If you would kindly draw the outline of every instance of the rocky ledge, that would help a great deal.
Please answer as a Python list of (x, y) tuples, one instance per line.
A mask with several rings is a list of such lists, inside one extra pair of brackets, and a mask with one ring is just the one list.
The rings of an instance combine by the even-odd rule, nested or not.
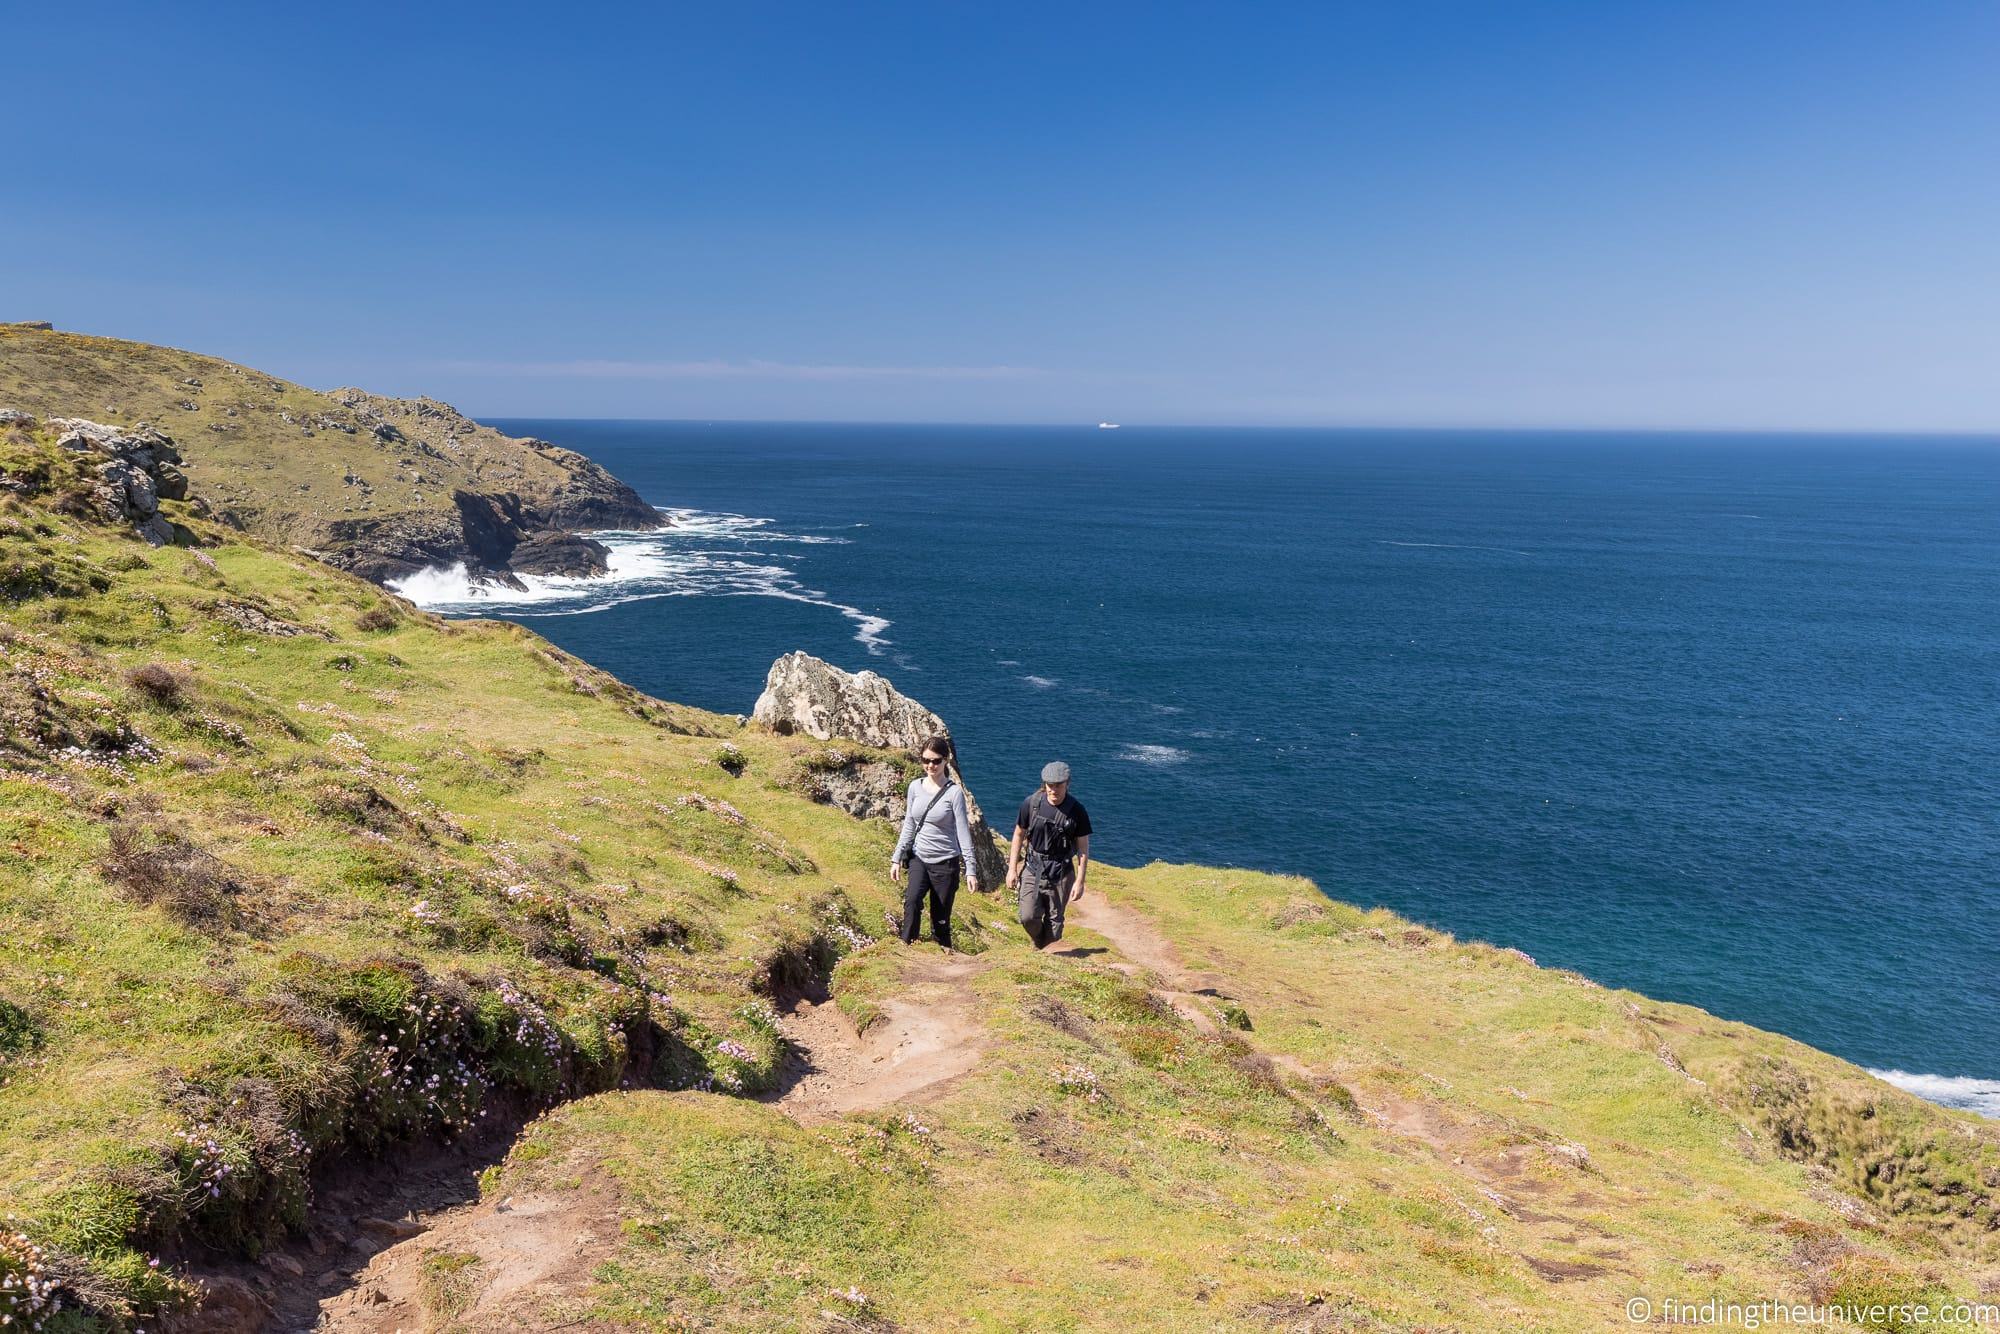
[[(435, 463), (468, 463), (476, 483), (501, 483), (453, 487), (449, 512), (440, 507), (333, 521), (331, 563), (381, 583), (428, 567), (464, 564), (472, 577), (519, 587), (518, 575), (600, 576), (608, 572), (609, 548), (581, 533), (594, 530), (648, 531), (668, 525), (668, 521), (629, 486), (581, 454), (538, 439), (505, 437), (436, 400), (387, 398), (349, 387), (329, 391), (326, 397), (352, 413), (358, 425), (380, 446)], [(505, 455), (523, 452), (533, 457), (534, 469), (509, 461)]]
[[(875, 747), (914, 750), (934, 735), (953, 736), (942, 717), (897, 690), (888, 680), (872, 672), (848, 673), (800, 650), (776, 660), (767, 674), (766, 687), (754, 706), (752, 721), (781, 735), (803, 734), (819, 740), (847, 739)], [(904, 812), (904, 783), (899, 772), (857, 757), (842, 765), (822, 769), (815, 797), (864, 818), (881, 815), (900, 820)], [(965, 792), (975, 847), (975, 860), (983, 887), (998, 888), (1006, 873), (1006, 860), (963, 773), (963, 756), (954, 740), (958, 781)]]
[[(128, 525), (153, 546), (192, 544), (193, 534), (160, 511), (161, 501), (188, 501), (192, 512), (207, 518), (210, 512), (204, 501), (190, 498), (188, 478), (180, 468), (182, 457), (172, 438), (144, 424), (130, 431), (78, 418), (52, 418), (41, 424), (57, 434), (58, 447), (80, 458), (92, 480), (84, 491), (70, 495), (63, 503), (67, 508), (113, 526)], [(0, 411), (0, 425), (35, 426), (34, 416), (17, 410)]]

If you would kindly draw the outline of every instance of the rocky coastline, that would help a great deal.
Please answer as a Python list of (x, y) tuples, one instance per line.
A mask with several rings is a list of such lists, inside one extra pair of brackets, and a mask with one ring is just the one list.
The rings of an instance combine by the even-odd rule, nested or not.
[(303, 550), (379, 585), (429, 569), (463, 565), (469, 579), (520, 588), (522, 576), (596, 577), (608, 573), (608, 550), (591, 531), (653, 531), (669, 521), (627, 485), (581, 454), (542, 440), (508, 437), (431, 398), (392, 398), (349, 386), (321, 393), (224, 360), (169, 348), (64, 332), (39, 323), (0, 324), (0, 407), (45, 420), (76, 419), (136, 441), (153, 435), (171, 442), (179, 472), (196, 482), (221, 519), (261, 537)]

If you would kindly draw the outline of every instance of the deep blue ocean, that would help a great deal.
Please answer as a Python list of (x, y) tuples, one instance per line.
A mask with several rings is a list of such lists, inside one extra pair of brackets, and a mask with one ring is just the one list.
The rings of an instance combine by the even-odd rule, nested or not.
[(1328, 894), (1527, 951), (1539, 961), (1785, 1033), (1871, 1067), (1931, 1097), (2000, 1114), (2000, 440), (1595, 434), (947, 427), (512, 420), (496, 425), (580, 449), (678, 517), (673, 531), (614, 539), (614, 579), (590, 585), (543, 582), (527, 598), (467, 599), (461, 578), (424, 577), (406, 590), (441, 610), (512, 617), (657, 696), (747, 713), (775, 656), (799, 647), (851, 670), (874, 669), (951, 721), (973, 789), (1001, 821), (1051, 757), (1069, 760), (1097, 830), (1094, 852), (1121, 865), (1168, 858), (1310, 875)]

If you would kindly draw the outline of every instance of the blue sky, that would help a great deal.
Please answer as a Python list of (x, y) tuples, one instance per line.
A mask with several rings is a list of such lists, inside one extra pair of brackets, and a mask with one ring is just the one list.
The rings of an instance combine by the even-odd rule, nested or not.
[(0, 145), (10, 201), (0, 218), (0, 315), (212, 351), (315, 385), (433, 394), (483, 415), (1796, 428), (1995, 431), (2000, 422), (2000, 7), (1986, 3), (1396, 3), (1363, 5), (969, 4), (10, 6), (5, 23), (13, 79)]

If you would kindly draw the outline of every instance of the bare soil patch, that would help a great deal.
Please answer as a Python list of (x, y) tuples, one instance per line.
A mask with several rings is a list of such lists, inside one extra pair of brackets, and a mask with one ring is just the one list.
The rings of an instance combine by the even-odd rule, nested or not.
[(883, 1016), (860, 1035), (834, 1004), (801, 997), (781, 1019), (781, 1030), (791, 1048), (777, 1094), (769, 1100), (796, 1118), (806, 1122), (898, 1104), (922, 1102), (976, 1066), (987, 1041), (967, 983), (982, 967), (975, 958), (960, 957), (913, 971), (904, 995), (885, 1004)]

